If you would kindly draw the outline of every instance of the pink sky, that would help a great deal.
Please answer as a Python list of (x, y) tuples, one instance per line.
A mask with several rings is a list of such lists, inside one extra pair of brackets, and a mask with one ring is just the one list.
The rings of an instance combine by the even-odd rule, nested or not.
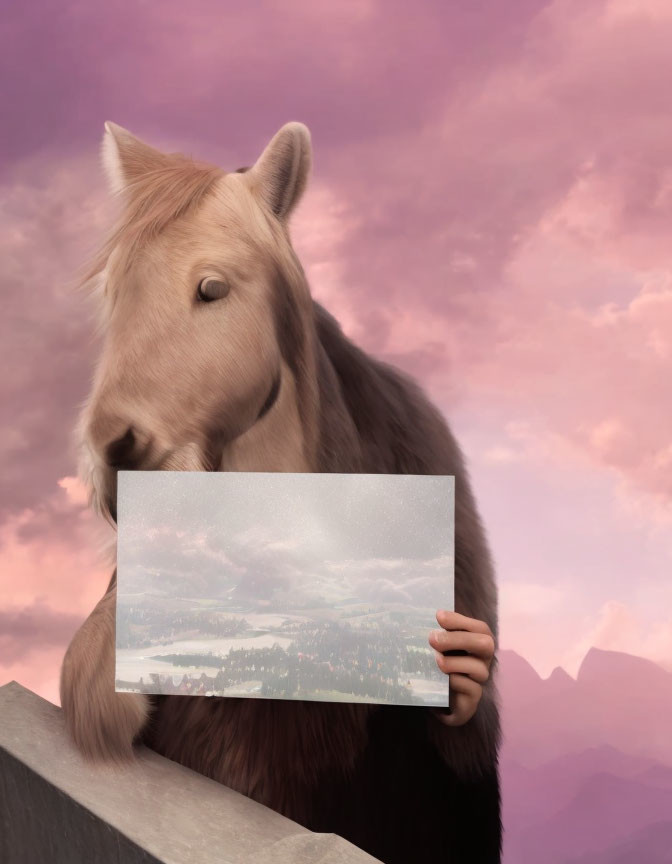
[(94, 526), (75, 483), (70, 433), (95, 359), (90, 308), (69, 289), (78, 268), (105, 231), (110, 206), (97, 152), (104, 120), (114, 120), (160, 148), (184, 151), (231, 169), (251, 163), (277, 128), (290, 119), (310, 127), (315, 151), (313, 182), (294, 221), (294, 239), (317, 298), (325, 303), (363, 347), (416, 375), (447, 415), (464, 448), (498, 565), (502, 646), (522, 653), (543, 676), (560, 663), (573, 675), (590, 645), (640, 654), (672, 668), (672, 401), (669, 397), (672, 353), (672, 95), (672, 7), (662, 0), (579, 0), (464, 4), (437, 2), (393, 2), (182, 3), (38, 3), (8, 11), (0, 37), (2, 136), (0, 140), (0, 337), (2, 426), (0, 430), (0, 682), (14, 678), (55, 701), (58, 668), (67, 640), (104, 590), (109, 575), (97, 552)]

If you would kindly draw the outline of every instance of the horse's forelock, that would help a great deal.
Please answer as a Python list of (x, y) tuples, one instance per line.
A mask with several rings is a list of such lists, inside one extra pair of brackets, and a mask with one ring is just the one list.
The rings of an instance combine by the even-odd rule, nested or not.
[(89, 288), (105, 269), (112, 252), (117, 250), (124, 262), (123, 271), (127, 268), (137, 253), (144, 245), (178, 218), (194, 210), (213, 189), (216, 183), (226, 173), (218, 167), (199, 163), (182, 156), (176, 156), (167, 165), (145, 174), (126, 188), (126, 202), (120, 218), (109, 237), (89, 265), (79, 283), (80, 288)]

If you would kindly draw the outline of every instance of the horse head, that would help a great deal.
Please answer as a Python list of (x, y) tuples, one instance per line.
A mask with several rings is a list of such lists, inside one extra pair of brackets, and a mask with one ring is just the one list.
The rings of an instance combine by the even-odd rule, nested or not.
[(101, 298), (102, 348), (90, 392), (79, 419), (80, 471), (98, 511), (116, 520), (116, 472), (123, 469), (314, 471), (315, 425), (311, 412), (316, 386), (310, 290), (289, 238), (288, 221), (305, 190), (311, 166), (311, 141), (308, 129), (300, 123), (288, 123), (275, 134), (252, 167), (230, 172), (180, 155), (161, 152), (115, 124), (106, 123), (101, 155), (111, 190), (122, 201), (120, 220), (83, 279)]

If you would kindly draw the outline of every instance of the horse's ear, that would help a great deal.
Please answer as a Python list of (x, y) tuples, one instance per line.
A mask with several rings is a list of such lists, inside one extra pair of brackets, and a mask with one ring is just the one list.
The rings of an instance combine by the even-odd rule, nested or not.
[(166, 155), (151, 147), (140, 140), (127, 130), (107, 120), (101, 146), (101, 152), (103, 165), (111, 191), (115, 194), (121, 193), (143, 175), (164, 165), (166, 160)]
[(303, 123), (291, 122), (284, 125), (273, 137), (255, 164), (245, 175), (253, 191), (260, 196), (268, 208), (280, 219), (287, 218), (298, 202), (306, 187), (312, 161), (311, 135), (308, 129)]

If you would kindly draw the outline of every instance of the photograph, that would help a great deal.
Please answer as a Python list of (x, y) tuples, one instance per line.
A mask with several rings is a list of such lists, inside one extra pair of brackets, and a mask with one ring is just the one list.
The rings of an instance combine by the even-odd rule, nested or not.
[(438, 667), (427, 636), (435, 624), (435, 610), (454, 608), (454, 476), (235, 472), (119, 472), (118, 507), (118, 581), (116, 631), (116, 692), (378, 703), (449, 707), (449, 678)]

